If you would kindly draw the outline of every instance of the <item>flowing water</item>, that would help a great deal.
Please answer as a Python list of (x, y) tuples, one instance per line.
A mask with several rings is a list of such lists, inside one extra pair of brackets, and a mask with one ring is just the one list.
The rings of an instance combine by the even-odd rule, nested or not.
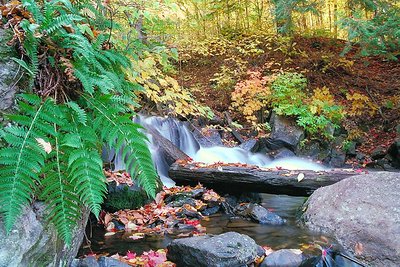
[[(206, 227), (209, 234), (220, 234), (226, 232), (233, 231), (245, 234), (254, 239), (258, 245), (273, 247), (273, 249), (290, 248), (301, 249), (304, 245), (316, 242), (326, 242), (326, 246), (334, 241), (308, 231), (298, 226), (296, 222), (296, 216), (306, 198), (280, 195), (261, 194), (263, 206), (273, 211), (288, 221), (286, 225), (280, 226), (263, 225), (219, 213), (211, 216), (209, 221), (202, 221), (201, 224)], [(200, 146), (185, 123), (170, 118), (150, 117), (139, 116), (135, 121), (143, 126), (157, 131), (196, 161), (207, 163), (223, 162), (228, 163), (246, 163), (270, 168), (279, 167), (290, 169), (300, 169), (321, 170), (326, 169), (322, 165), (298, 158), (288, 158), (272, 161), (265, 155), (252, 153), (237, 147), (231, 148), (218, 146), (206, 148)], [(128, 239), (129, 234), (117, 233), (112, 236), (104, 237), (105, 231), (102, 227), (92, 226), (91, 248), (96, 254), (106, 253), (104, 254), (125, 253), (129, 250), (138, 253), (152, 249), (164, 248), (178, 233), (168, 234), (162, 237), (158, 236), (152, 236), (139, 240)], [(150, 148), (156, 168), (165, 186), (173, 186), (174, 182), (168, 177), (168, 170), (169, 166), (159, 148), (151, 142)], [(115, 155), (112, 150), (102, 155), (107, 159), (114, 159), (115, 171), (124, 169), (123, 162), (119, 155)], [(80, 255), (89, 254), (89, 249), (83, 247), (80, 251)], [(341, 265), (323, 265), (327, 266), (343, 266)], [(358, 266), (350, 264), (345, 266)], [(149, 140), (152, 141), (150, 134)]]

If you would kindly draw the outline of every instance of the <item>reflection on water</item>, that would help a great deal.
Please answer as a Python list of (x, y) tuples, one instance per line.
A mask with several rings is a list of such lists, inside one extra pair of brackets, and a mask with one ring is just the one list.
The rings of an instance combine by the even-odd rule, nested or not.
[(261, 194), (262, 196), (262, 205), (287, 220), (287, 224), (282, 226), (273, 226), (257, 224), (249, 221), (238, 218), (229, 218), (229, 216), (222, 214), (217, 214), (210, 217), (210, 221), (201, 223), (207, 227), (207, 232), (213, 234), (219, 234), (225, 232), (234, 231), (248, 235), (255, 240), (257, 244), (264, 246), (269, 246), (274, 249), (285, 248), (300, 248), (302, 244), (313, 242), (317, 238), (319, 237), (308, 231), (299, 227), (296, 223), (296, 214), (306, 198), (304, 197), (297, 197), (282, 195)]
[[(209, 217), (210, 221), (202, 221), (202, 225), (206, 227), (209, 234), (220, 234), (226, 232), (233, 231), (245, 234), (249, 236), (255, 240), (257, 244), (264, 246), (269, 246), (274, 249), (285, 248), (299, 248), (304, 244), (311, 243), (321, 237), (301, 228), (296, 223), (296, 213), (305, 200), (305, 197), (297, 197), (281, 195), (262, 194), (262, 205), (276, 213), (287, 220), (287, 224), (282, 226), (274, 226), (262, 225), (238, 218), (232, 218), (224, 214), (216, 214)], [(112, 254), (119, 253), (124, 254), (129, 250), (138, 253), (152, 249), (153, 250), (166, 247), (169, 243), (177, 235), (167, 235), (163, 237), (156, 236), (152, 236), (139, 240), (133, 240), (128, 238), (129, 234), (119, 233), (108, 237), (104, 237), (105, 231), (100, 227), (92, 227), (91, 249), (97, 254)], [(83, 247), (78, 254), (83, 255), (87, 254), (91, 251), (86, 247), (85, 241)]]

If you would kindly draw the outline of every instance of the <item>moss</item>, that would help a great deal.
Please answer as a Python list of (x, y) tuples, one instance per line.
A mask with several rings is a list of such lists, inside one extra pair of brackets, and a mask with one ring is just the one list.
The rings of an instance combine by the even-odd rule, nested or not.
[(103, 205), (107, 211), (114, 212), (118, 210), (129, 209), (136, 209), (142, 206), (147, 203), (149, 199), (146, 194), (142, 191), (137, 191), (129, 190), (129, 186), (125, 186), (123, 189), (117, 192), (109, 193)]
[[(0, 62), (4, 62), (8, 60), (11, 57), (15, 57), (17, 54), (14, 46), (2, 45), (0, 47)], [(5, 44), (11, 40), (13, 35), (13, 34), (12, 30), (8, 29), (0, 29), (0, 42), (1, 44)]]

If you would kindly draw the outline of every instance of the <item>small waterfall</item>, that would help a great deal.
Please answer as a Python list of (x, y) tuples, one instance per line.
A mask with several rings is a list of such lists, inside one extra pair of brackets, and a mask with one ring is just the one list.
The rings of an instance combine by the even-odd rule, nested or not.
[[(313, 170), (318, 171), (326, 169), (321, 165), (301, 158), (293, 157), (276, 160), (272, 160), (265, 155), (258, 153), (251, 153), (239, 147), (227, 147), (217, 146), (205, 148), (200, 146), (185, 123), (173, 118), (165, 118), (153, 116), (147, 117), (140, 115), (133, 120), (139, 124), (141, 124), (144, 128), (158, 131), (162, 136), (170, 141), (181, 150), (196, 161), (210, 164), (218, 162), (229, 163), (243, 163), (268, 168), (274, 168), (279, 167), (292, 170)], [(149, 148), (151, 152), (153, 161), (162, 181), (165, 186), (169, 187), (175, 184), (173, 180), (168, 177), (168, 171), (170, 166), (160, 148), (154, 144), (151, 134), (147, 134), (150, 141)], [(109, 152), (103, 151), (103, 159), (114, 162), (114, 170), (123, 170), (126, 168), (120, 155), (116, 155), (112, 149)]]

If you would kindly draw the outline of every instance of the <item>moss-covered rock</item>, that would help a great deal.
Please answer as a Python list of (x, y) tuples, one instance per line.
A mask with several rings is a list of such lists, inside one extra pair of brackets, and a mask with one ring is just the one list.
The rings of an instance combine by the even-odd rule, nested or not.
[(116, 182), (111, 182), (108, 186), (108, 190), (109, 192), (105, 201), (104, 202), (103, 206), (105, 210), (112, 212), (125, 209), (136, 209), (142, 206), (150, 201), (145, 192), (139, 188), (134, 186), (129, 187), (128, 185), (124, 184), (116, 185)]

